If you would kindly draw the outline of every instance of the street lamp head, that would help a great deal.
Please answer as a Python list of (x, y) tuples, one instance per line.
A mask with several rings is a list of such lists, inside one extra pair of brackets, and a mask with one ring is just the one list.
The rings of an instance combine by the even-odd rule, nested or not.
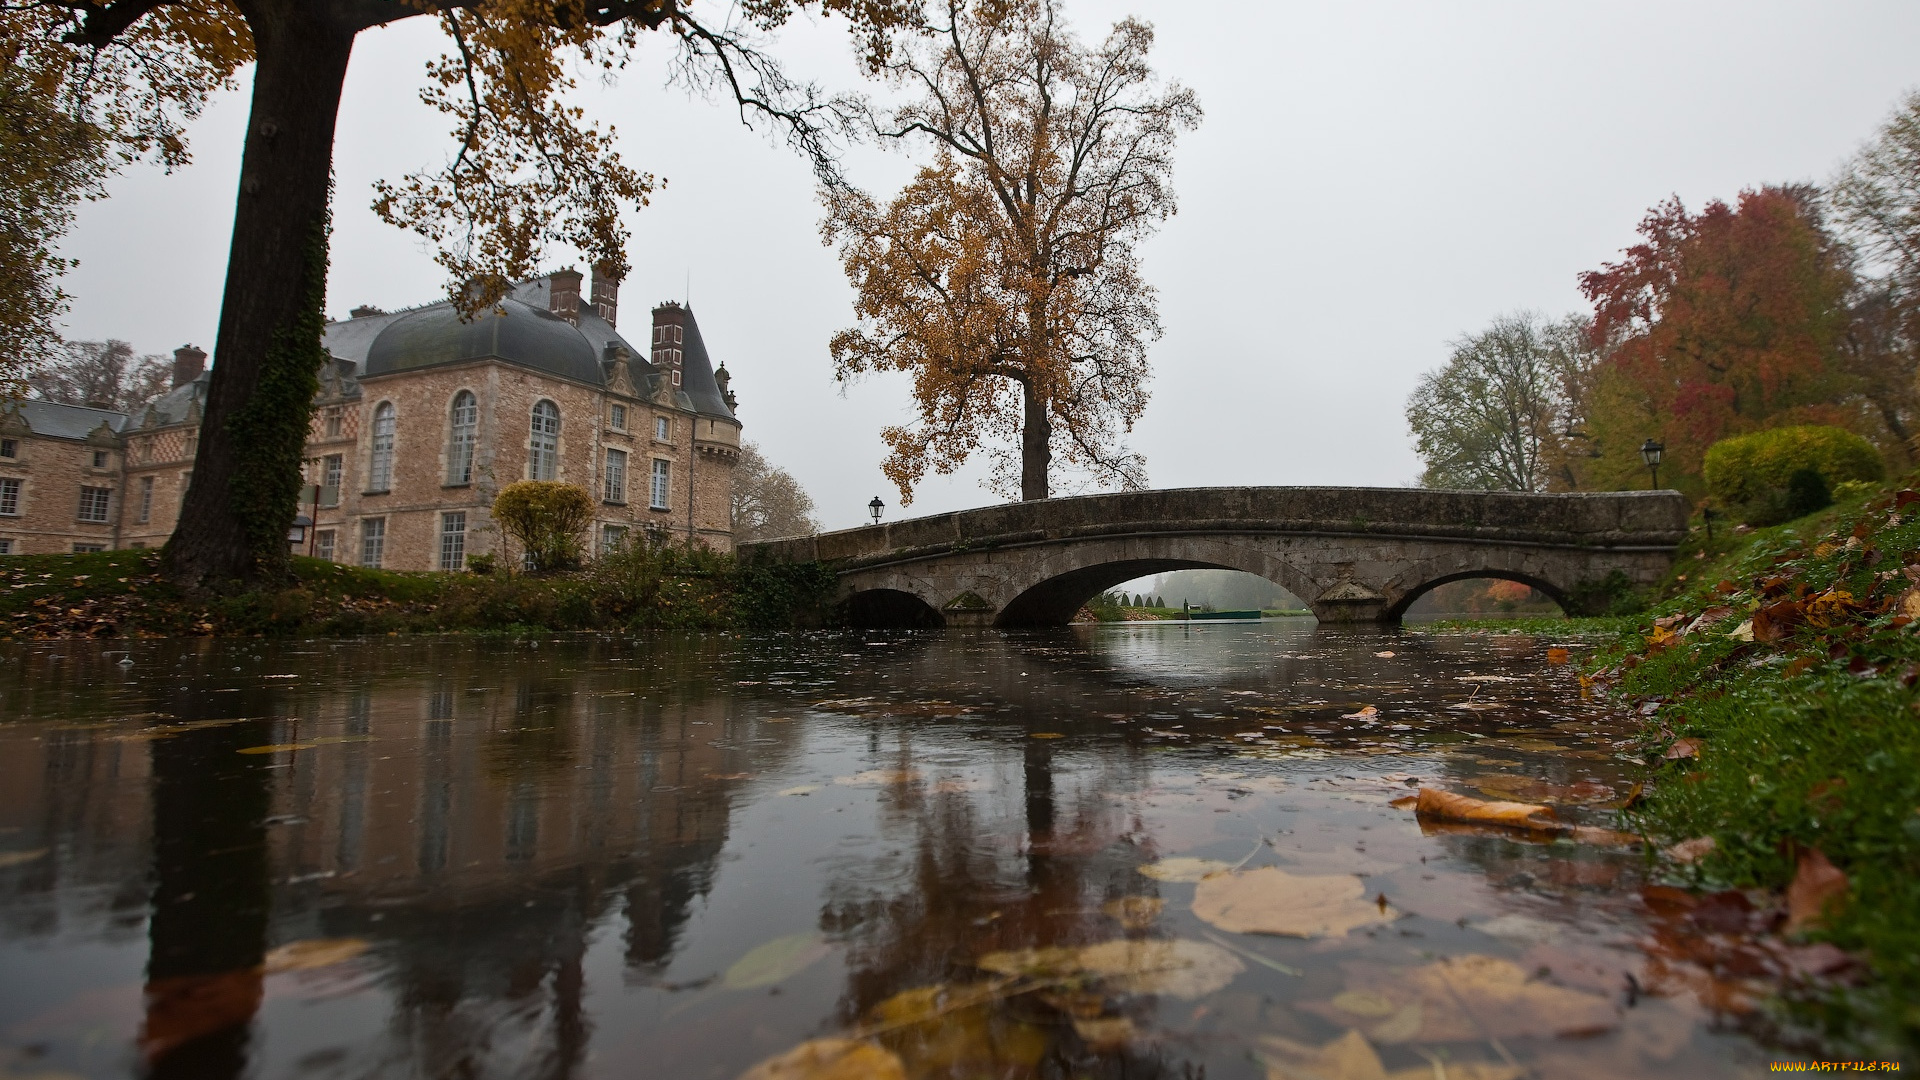
[(1640, 453), (1645, 464), (1651, 467), (1660, 465), (1665, 445), (1649, 437), (1640, 448)]
[(878, 524), (886, 504), (876, 495), (868, 505), (868, 509), (874, 524)]

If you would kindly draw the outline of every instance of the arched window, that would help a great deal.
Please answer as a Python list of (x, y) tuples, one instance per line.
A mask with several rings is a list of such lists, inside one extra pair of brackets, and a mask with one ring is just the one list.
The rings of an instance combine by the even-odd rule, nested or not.
[(372, 492), (385, 492), (391, 489), (393, 470), (396, 422), (394, 405), (390, 402), (382, 402), (375, 410), (372, 428), (372, 449), (370, 465), (368, 490)]
[(448, 452), (448, 484), (464, 485), (471, 484), (477, 426), (477, 403), (474, 393), (462, 389), (456, 396), (451, 407)]
[(529, 478), (533, 480), (550, 481), (557, 478), (557, 441), (560, 428), (560, 414), (558, 408), (551, 401), (541, 400), (532, 409), (529, 469)]

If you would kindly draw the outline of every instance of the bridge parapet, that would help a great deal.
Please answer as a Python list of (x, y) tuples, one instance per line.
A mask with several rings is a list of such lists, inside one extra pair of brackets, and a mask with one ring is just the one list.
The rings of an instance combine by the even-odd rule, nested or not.
[(1539, 586), (1562, 600), (1578, 582), (1618, 570), (1638, 584), (1659, 576), (1685, 536), (1689, 504), (1677, 491), (1543, 494), (1342, 487), (1237, 487), (1140, 491), (1014, 503), (740, 547), (743, 558), (829, 562), (852, 593), (878, 588), (908, 593), (949, 621), (1060, 622), (1090, 596), (1123, 580), (1167, 569), (1214, 566), (1258, 572), (1303, 597), (1323, 620), (1391, 620), (1438, 575), (1508, 577)]

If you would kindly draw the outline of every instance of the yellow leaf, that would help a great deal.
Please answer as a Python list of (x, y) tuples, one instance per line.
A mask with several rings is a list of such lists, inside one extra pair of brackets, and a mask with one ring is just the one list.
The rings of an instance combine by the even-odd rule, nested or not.
[(722, 985), (728, 989), (751, 989), (774, 985), (801, 971), (830, 952), (830, 948), (817, 932), (804, 932), (773, 939), (751, 950), (727, 969), (722, 978)]
[(871, 1043), (837, 1038), (822, 1038), (808, 1041), (781, 1055), (763, 1061), (741, 1074), (739, 1080), (906, 1080), (905, 1069), (896, 1055)]
[(1415, 809), (1417, 816), (1427, 819), (1497, 825), (1534, 830), (1556, 830), (1562, 827), (1554, 818), (1553, 811), (1547, 806), (1513, 802), (1490, 802), (1435, 789), (1421, 787)]
[(269, 974), (322, 968), (352, 960), (367, 951), (369, 945), (365, 940), (354, 938), (320, 938), (291, 942), (277, 947), (266, 954), (264, 961), (265, 971)]
[(1165, 905), (1164, 899), (1155, 897), (1129, 896), (1109, 901), (1102, 906), (1102, 911), (1119, 922), (1128, 930), (1144, 930), (1156, 921)]
[(1129, 1018), (1123, 1016), (1090, 1018), (1072, 1018), (1072, 1025), (1076, 1033), (1094, 1050), (1115, 1050), (1123, 1048), (1133, 1041), (1137, 1033), (1134, 1025)]
[(1197, 882), (1208, 875), (1232, 870), (1233, 865), (1222, 861), (1189, 857), (1172, 857), (1138, 867), (1138, 872), (1145, 876), (1165, 882), (1184, 883)]
[(1036, 739), (1048, 740), (1064, 738), (1063, 733), (1053, 732), (1037, 732), (1031, 733), (1029, 737)]
[(901, 786), (918, 781), (922, 775), (916, 770), (889, 770), (882, 769), (865, 771), (848, 776), (834, 777), (833, 784), (844, 786)]
[(1161, 940), (1141, 941), (1121, 939), (1080, 947), (1054, 947), (996, 952), (980, 957), (976, 966), (998, 974), (1047, 979), (1081, 977), (1101, 979), (1110, 989), (1123, 993), (1162, 994), (1192, 1000), (1221, 989), (1246, 968), (1231, 952), (1209, 943), (1189, 940)]
[[(1372, 1026), (1375, 1038), (1383, 1042), (1442, 1042), (1589, 1034), (1615, 1027), (1619, 1018), (1612, 1002), (1604, 997), (1561, 987), (1534, 977), (1512, 961), (1472, 953), (1407, 970), (1367, 976), (1331, 1002), (1303, 1002), (1299, 1008), (1345, 1026), (1379, 1017), (1380, 998), (1392, 1004), (1396, 1012)], [(1347, 1008), (1363, 1003), (1364, 1013)], [(1418, 1005), (1418, 1021), (1408, 1010)]]
[(1361, 880), (1355, 875), (1294, 875), (1273, 867), (1215, 875), (1200, 881), (1193, 904), (1194, 915), (1219, 928), (1234, 933), (1262, 933), (1302, 937), (1341, 936), (1358, 926), (1387, 921), (1390, 917), (1383, 905), (1367, 902)]
[(1312, 1047), (1275, 1036), (1260, 1039), (1261, 1050), (1258, 1055), (1266, 1065), (1268, 1080), (1388, 1080), (1388, 1075), (1376, 1051), (1357, 1030), (1348, 1030), (1344, 1035), (1320, 1047)]

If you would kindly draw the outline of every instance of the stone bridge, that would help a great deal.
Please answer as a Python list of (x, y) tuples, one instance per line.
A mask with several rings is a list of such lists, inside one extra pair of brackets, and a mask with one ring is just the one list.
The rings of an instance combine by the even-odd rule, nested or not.
[(1397, 622), (1414, 599), (1440, 584), (1465, 578), (1500, 578), (1528, 584), (1575, 613), (1609, 581), (1646, 585), (1664, 575), (1686, 533), (1689, 505), (1679, 492), (1542, 494), (1373, 488), (1240, 487), (1141, 491), (1008, 504), (740, 547), (742, 558), (826, 562), (838, 572), (851, 620), (860, 625), (972, 625), (1025, 626), (1066, 624), (1087, 600), (1127, 580), (1173, 570), (1203, 568), (1240, 570), (1264, 577), (1303, 599), (1321, 622)]

